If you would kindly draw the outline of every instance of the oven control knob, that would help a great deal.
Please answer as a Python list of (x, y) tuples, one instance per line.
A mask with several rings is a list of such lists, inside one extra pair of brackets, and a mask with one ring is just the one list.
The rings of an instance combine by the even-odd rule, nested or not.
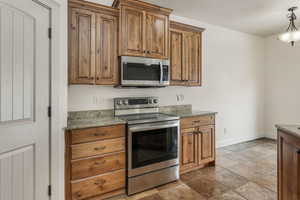
[(153, 103), (156, 104), (158, 103), (158, 99), (153, 99)]
[(117, 105), (122, 105), (122, 101), (120, 99), (118, 102), (117, 100)]

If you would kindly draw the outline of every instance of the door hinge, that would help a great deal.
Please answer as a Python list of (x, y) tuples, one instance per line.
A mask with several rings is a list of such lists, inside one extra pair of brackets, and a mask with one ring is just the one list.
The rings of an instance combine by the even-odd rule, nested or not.
[(48, 106), (48, 117), (50, 118), (52, 115), (52, 110), (51, 106)]
[(50, 40), (52, 37), (52, 28), (48, 28), (48, 36)]
[(51, 185), (48, 185), (48, 196), (51, 196), (52, 194), (52, 189)]

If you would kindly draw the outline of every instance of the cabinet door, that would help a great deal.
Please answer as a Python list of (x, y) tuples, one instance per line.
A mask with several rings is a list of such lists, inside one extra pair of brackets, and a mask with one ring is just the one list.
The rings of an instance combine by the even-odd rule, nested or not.
[(144, 30), (144, 20), (145, 12), (134, 8), (130, 8), (125, 6), (121, 8), (122, 17), (121, 15), (121, 22), (120, 43), (120, 55), (135, 56), (144, 56), (144, 39), (145, 35)]
[(146, 38), (145, 44), (146, 42), (146, 57), (159, 58), (161, 59), (168, 58), (168, 53), (169, 27), (168, 18), (167, 16), (148, 12), (146, 14), (146, 28), (145, 32)]
[(187, 32), (184, 33), (183, 48), (183, 63), (182, 76), (182, 80), (187, 82), (184, 83), (187, 85), (189, 80), (189, 71), (192, 60), (191, 59), (193, 44), (194, 43), (193, 38), (193, 33)]
[(189, 44), (189, 52), (187, 56), (188, 58), (188, 75), (189, 85), (192, 86), (200, 86), (201, 84), (201, 35), (199, 34), (194, 34), (190, 36), (191, 43), (190, 41)]
[(184, 84), (183, 79), (183, 69), (184, 65), (183, 60), (183, 42), (184, 36), (182, 31), (174, 30), (176, 29), (171, 29), (170, 34), (170, 59), (171, 73), (170, 77), (171, 81), (171, 85), (180, 85)]
[(181, 163), (180, 170), (182, 171), (186, 171), (195, 167), (197, 167), (198, 163), (197, 154), (197, 136), (198, 135), (194, 134), (193, 129), (189, 130), (188, 129), (186, 130), (182, 130), (181, 143)]
[(279, 200), (300, 200), (300, 151), (299, 153), (300, 147), (300, 143), (299, 139), (289, 134), (279, 132), (278, 139), (278, 186), (279, 190), (278, 193)]
[(112, 16), (108, 15), (98, 14), (96, 21), (96, 84), (103, 85), (116, 85), (118, 82), (118, 67), (117, 61), (118, 63), (117, 50), (117, 17)]
[(198, 152), (199, 152), (198, 156), (199, 164), (205, 164), (211, 162), (215, 160), (215, 131), (214, 126), (202, 126), (204, 127), (199, 127), (198, 138)]
[(69, 84), (95, 84), (95, 18), (95, 14), (89, 11), (82, 9), (70, 8), (70, 23), (69, 38), (70, 36), (69, 45)]

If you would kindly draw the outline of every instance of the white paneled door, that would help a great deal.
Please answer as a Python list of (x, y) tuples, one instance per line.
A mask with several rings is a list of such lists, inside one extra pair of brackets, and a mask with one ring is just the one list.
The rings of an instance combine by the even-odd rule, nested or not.
[(49, 199), (48, 190), (50, 170), (49, 165), (49, 127), (48, 107), (50, 104), (50, 78), (49, 52), (50, 44), (48, 36), (48, 30), (50, 23), (50, 15), (49, 10), (32, 0), (0, 0), (0, 112), (0, 200), (44, 200)]

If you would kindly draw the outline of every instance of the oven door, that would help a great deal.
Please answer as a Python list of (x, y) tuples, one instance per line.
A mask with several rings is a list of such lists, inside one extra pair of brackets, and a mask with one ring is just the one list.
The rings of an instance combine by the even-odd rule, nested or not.
[(156, 170), (174, 166), (179, 164), (179, 120), (172, 121), (163, 122), (132, 125), (128, 126), (128, 176), (131, 177), (139, 175)]

